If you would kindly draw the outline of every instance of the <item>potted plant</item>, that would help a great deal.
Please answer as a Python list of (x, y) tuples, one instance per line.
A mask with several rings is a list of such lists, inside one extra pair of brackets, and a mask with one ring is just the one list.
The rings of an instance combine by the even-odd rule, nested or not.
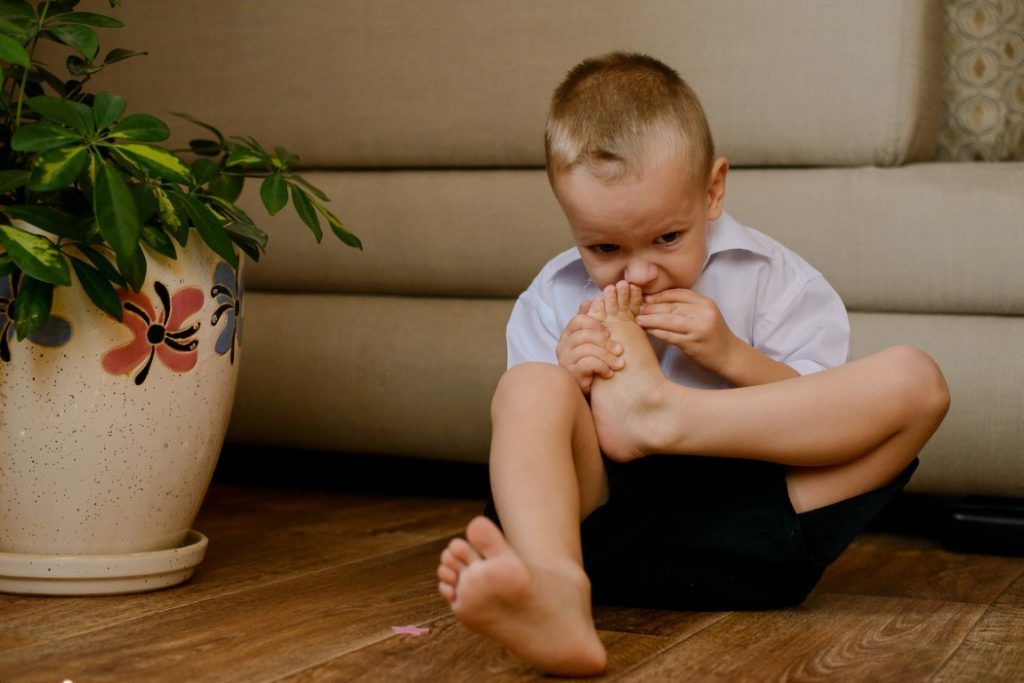
[[(225, 137), (213, 126), (178, 113), (207, 131), (182, 151), (160, 146), (171, 134), (165, 122), (144, 113), (125, 114), (126, 100), (111, 92), (88, 93), (85, 86), (105, 68), (143, 53), (114, 48), (100, 61), (96, 29), (123, 25), (107, 15), (76, 11), (77, 0), (47, 0), (35, 6), (21, 0), (0, 1), (0, 363), (0, 591), (47, 594), (102, 594), (166, 588), (188, 578), (205, 551), (206, 538), (190, 528), (207, 489), (223, 441), (235, 390), (243, 326), (244, 256), (258, 262), (269, 238), (236, 203), (246, 178), (261, 178), (259, 197), (273, 216), (289, 203), (320, 242), (323, 220), (346, 245), (361, 248), (360, 243), (325, 206), (329, 198), (292, 170), (299, 159), (278, 146), (273, 154), (249, 137)], [(42, 40), (70, 47), (67, 81), (33, 58)]]

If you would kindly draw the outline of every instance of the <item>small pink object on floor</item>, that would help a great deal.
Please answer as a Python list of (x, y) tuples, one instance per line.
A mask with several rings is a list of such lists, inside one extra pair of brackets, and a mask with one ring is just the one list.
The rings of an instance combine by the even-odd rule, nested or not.
[(392, 626), (391, 628), (394, 633), (399, 634), (406, 634), (416, 636), (420, 636), (429, 632), (431, 628), (423, 628), (412, 625), (405, 626)]

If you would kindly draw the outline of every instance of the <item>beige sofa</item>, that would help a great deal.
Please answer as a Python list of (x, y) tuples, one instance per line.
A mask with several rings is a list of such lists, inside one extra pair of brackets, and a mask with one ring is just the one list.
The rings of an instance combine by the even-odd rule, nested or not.
[[(329, 0), (301, 3), (177, 0), (163, 3), (128, 2), (116, 12), (128, 28), (105, 34), (105, 46), (149, 50), (145, 62), (103, 73), (98, 84), (126, 94), (130, 111), (186, 111), (227, 131), (285, 147), (301, 156), (308, 178), (332, 196), (332, 208), (363, 241), (365, 252), (351, 251), (329, 237), (319, 247), (290, 210), (262, 223), (272, 235), (268, 256), (248, 271), (241, 376), (229, 441), (350, 452), (480, 461), (488, 456), (490, 394), (505, 367), (504, 325), (515, 298), (549, 256), (571, 245), (567, 227), (548, 189), (543, 166), (542, 130), (549, 94), (570, 67), (584, 57), (622, 48), (649, 52), (678, 69), (703, 99), (719, 151), (732, 160), (725, 208), (741, 221), (774, 236), (804, 256), (834, 284), (850, 309), (855, 357), (898, 343), (916, 344), (938, 360), (952, 388), (952, 409), (928, 447), (909, 490), (928, 493), (1024, 495), (1024, 163), (935, 163), (944, 11), (932, 0), (863, 0), (841, 3), (754, 0), (499, 2), (471, 0), (366, 2)], [(174, 123), (178, 141), (203, 131)], [(254, 216), (263, 215), (252, 187), (246, 200)]]

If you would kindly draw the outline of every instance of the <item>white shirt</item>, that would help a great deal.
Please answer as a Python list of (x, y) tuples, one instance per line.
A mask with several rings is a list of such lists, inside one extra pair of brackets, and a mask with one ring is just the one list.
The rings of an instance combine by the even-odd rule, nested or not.
[[(803, 375), (840, 365), (850, 360), (850, 325), (843, 301), (825, 278), (799, 255), (759, 231), (744, 226), (724, 212), (719, 219), (708, 223), (708, 251), (702, 272), (692, 290), (715, 301), (732, 333), (770, 358), (784, 362)], [(581, 301), (599, 296), (600, 292), (591, 281), (575, 246), (551, 259), (517, 300), (506, 329), (509, 368), (521, 362), (536, 361), (557, 364), (556, 345), (563, 329), (578, 312)], [(693, 363), (679, 348), (649, 336), (667, 377), (677, 383), (697, 388), (725, 388), (733, 386), (727, 380)]]

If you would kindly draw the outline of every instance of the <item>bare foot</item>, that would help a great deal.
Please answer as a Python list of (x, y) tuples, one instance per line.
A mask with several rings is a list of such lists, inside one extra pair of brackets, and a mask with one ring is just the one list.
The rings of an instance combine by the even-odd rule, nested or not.
[(442, 553), (438, 569), (439, 591), (460, 621), (471, 630), (494, 639), (531, 664), (549, 673), (567, 676), (591, 676), (601, 674), (606, 666), (606, 653), (593, 625), (590, 603), (590, 584), (582, 568), (567, 567), (563, 569), (527, 566), (505, 539), (502, 533), (490, 519), (481, 516), (473, 519), (467, 527), (466, 539), (455, 538)]
[(665, 377), (645, 331), (634, 322), (642, 301), (642, 289), (623, 280), (604, 289), (603, 296), (592, 301), (588, 314), (602, 322), (610, 331), (612, 340), (621, 344), (624, 350), (621, 356), (626, 365), (609, 379), (595, 376), (591, 391), (591, 408), (601, 449), (611, 459), (622, 462), (631, 460), (657, 451), (660, 420), (667, 417), (660, 412), (664, 404), (664, 390), (669, 380)]

